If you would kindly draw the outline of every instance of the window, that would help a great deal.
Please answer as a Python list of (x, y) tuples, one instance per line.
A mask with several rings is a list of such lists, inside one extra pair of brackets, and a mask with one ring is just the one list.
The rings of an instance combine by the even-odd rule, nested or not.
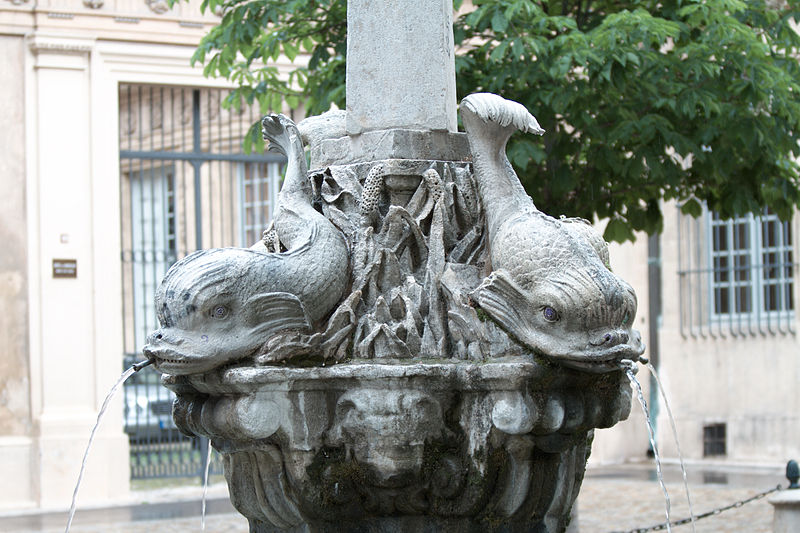
[(793, 225), (791, 221), (782, 221), (772, 212), (766, 210), (760, 215), (747, 215), (731, 219), (723, 219), (716, 213), (707, 211), (698, 219), (680, 216), (678, 260), (679, 266), (681, 330), (684, 335), (701, 336), (794, 333), (795, 287), (794, 281), (796, 265), (794, 258)]
[(263, 232), (274, 215), (273, 208), (280, 187), (281, 171), (281, 164), (277, 163), (248, 163), (240, 166), (240, 175), (241, 221), (240, 225), (241, 231), (240, 242), (242, 246), (249, 246), (261, 240)]
[(714, 315), (790, 312), (794, 310), (793, 291), (794, 287), (792, 270), (793, 256), (791, 225), (787, 222), (781, 222), (775, 214), (766, 211), (761, 217), (748, 216), (723, 221), (717, 213), (710, 213), (711, 243), (711, 263), (713, 271), (713, 302), (712, 311)]
[(136, 324), (143, 325), (135, 331), (137, 354), (145, 343), (146, 334), (158, 327), (158, 322), (152, 296), (161, 277), (168, 267), (177, 260), (175, 229), (174, 169), (170, 166), (150, 166), (126, 175), (129, 187), (131, 222), (132, 285), (134, 305), (134, 319)]
[(718, 456), (722, 456), (726, 455), (726, 423), (717, 423), (715, 424), (704, 425), (703, 430), (703, 457)]

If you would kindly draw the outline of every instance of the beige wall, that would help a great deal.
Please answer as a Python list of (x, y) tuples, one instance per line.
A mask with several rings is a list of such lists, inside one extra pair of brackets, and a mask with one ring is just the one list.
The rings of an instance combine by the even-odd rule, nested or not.
[[(661, 376), (670, 395), (684, 454), (691, 460), (703, 460), (703, 424), (724, 422), (728, 425), (727, 456), (710, 460), (742, 463), (781, 464), (800, 455), (800, 347), (796, 333), (759, 333), (734, 336), (730, 334), (687, 334), (686, 328), (681, 333), (678, 266), (678, 209), (672, 204), (665, 206), (665, 230), (662, 239), (664, 312), (661, 334)], [(660, 434), (661, 446), (670, 457), (677, 458), (676, 449), (667, 430)], [(797, 262), (797, 219), (793, 223), (794, 257)], [(666, 430), (669, 426), (663, 410), (658, 424)], [(794, 283), (794, 303), (798, 303), (798, 285)], [(794, 330), (798, 327), (795, 311)], [(799, 272), (794, 268), (795, 280)]]
[[(588, 466), (593, 466), (645, 459), (649, 444), (647, 429), (640, 405), (634, 395), (630, 414), (627, 420), (619, 423), (612, 428), (596, 430), (594, 443)], [(611, 244), (609, 248), (612, 271), (633, 286), (637, 295), (638, 303), (635, 328), (639, 330), (645, 344), (649, 347), (648, 330), (649, 326), (648, 305), (648, 262), (647, 235), (639, 234), (635, 243)], [(636, 378), (642, 383), (645, 398), (649, 401), (649, 373), (641, 365)]]
[[(0, 307), (5, 311), (0, 314), (0, 436), (21, 436), (31, 434), (28, 356), (27, 262), (25, 192), (25, 176), (24, 107), (20, 105), (4, 105), (0, 114), (0, 144), (3, 148), (0, 163), (0, 238), (3, 243), (3, 252), (0, 256)], [(24, 99), (24, 42), (21, 37), (0, 35), (0, 85), (3, 89), (3, 101), (21, 103)]]
[[(659, 333), (660, 355), (659, 373), (676, 420), (681, 449), (687, 462), (765, 465), (782, 465), (789, 459), (800, 456), (800, 347), (796, 333), (761, 332), (734, 336), (722, 330), (680, 328), (681, 305), (679, 283), (679, 212), (673, 203), (664, 206), (665, 221), (661, 242), (662, 291), (663, 309)], [(638, 402), (634, 401), (629, 419), (610, 429), (598, 430), (590, 465), (643, 459), (648, 446), (646, 429)], [(646, 237), (640, 236), (635, 244), (611, 245), (612, 268), (633, 285), (639, 298), (637, 325), (647, 341), (647, 254)], [(703, 457), (703, 425), (723, 422), (727, 424), (727, 454), (722, 457)], [(659, 395), (658, 402), (657, 443), (660, 451), (667, 461), (678, 461), (678, 455), (666, 409)], [(645, 398), (652, 403), (648, 389), (649, 373), (643, 368), (637, 376), (645, 387)], [(799, 223), (796, 218), (792, 223), (796, 261)], [(800, 292), (795, 282), (794, 299), (796, 306)], [(795, 332), (799, 325), (796, 311), (792, 326)], [(797, 280), (798, 272), (795, 266), (794, 275)]]

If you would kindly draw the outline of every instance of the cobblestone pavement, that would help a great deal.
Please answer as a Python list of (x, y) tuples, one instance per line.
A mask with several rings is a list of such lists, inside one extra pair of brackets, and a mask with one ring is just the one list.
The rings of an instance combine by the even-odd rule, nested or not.
[[(580, 533), (606, 533), (648, 527), (665, 522), (665, 500), (660, 487), (656, 481), (588, 477), (585, 481), (578, 500), (579, 528)], [(773, 510), (765, 497), (734, 509), (696, 521), (695, 525), (697, 533), (771, 533)], [(752, 488), (732, 487), (716, 484), (696, 485), (689, 483), (693, 512), (697, 515), (747, 498), (777, 485), (779, 480), (772, 484)], [(688, 504), (682, 482), (670, 482), (666, 484), (671, 503), (670, 520), (675, 521), (689, 516)], [(691, 523), (671, 528), (677, 533), (690, 533), (692, 529)]]
[[(663, 523), (665, 518), (665, 499), (650, 466), (625, 466), (588, 471), (578, 501), (580, 533), (604, 533), (624, 531)], [(185, 499), (181, 502), (138, 505), (121, 510), (79, 510), (71, 533), (169, 533), (201, 531), (199, 497)], [(779, 471), (756, 474), (727, 474), (705, 471), (689, 475), (690, 489), (695, 515), (744, 499), (786, 482)], [(772, 507), (765, 498), (696, 522), (697, 533), (771, 533)], [(205, 533), (248, 533), (248, 527), (245, 519), (233, 511), (224, 497), (225, 486), (216, 486), (205, 523)], [(54, 513), (43, 516), (9, 518), (0, 516), (0, 531), (19, 533), (63, 533), (66, 522), (66, 513)], [(671, 501), (671, 517), (674, 521), (688, 516), (688, 506), (680, 475), (676, 468), (666, 468), (665, 476)], [(677, 533), (692, 532), (691, 524), (671, 528)]]

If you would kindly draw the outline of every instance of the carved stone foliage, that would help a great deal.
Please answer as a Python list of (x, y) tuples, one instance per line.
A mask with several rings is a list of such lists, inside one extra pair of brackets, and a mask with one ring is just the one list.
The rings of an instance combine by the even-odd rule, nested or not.
[(218, 375), (169, 377), (165, 383), (179, 395), (174, 412), (177, 425), (186, 433), (210, 436), (213, 446), (223, 454), (232, 500), (257, 532), (288, 530), (307, 523), (312, 531), (348, 530), (343, 524), (392, 516), (405, 531), (421, 518), (448, 527), (482, 528), (488, 531), (561, 531), (580, 485), (594, 427), (607, 427), (628, 416), (631, 389), (621, 386), (623, 377), (615, 373), (597, 377), (569, 370), (545, 371), (536, 363), (518, 363), (398, 365), (349, 365), (310, 369), (276, 369), (232, 368)]
[[(590, 372), (619, 371), (621, 359), (637, 359), (644, 349), (639, 334), (632, 328), (637, 303), (632, 288), (609, 270), (607, 244), (586, 222), (578, 219), (555, 219), (538, 211), (521, 186), (504, 153), (506, 140), (516, 128), (543, 134), (535, 119), (520, 105), (492, 94), (467, 96), (461, 108), (474, 162), (389, 159), (307, 170), (302, 137), (318, 143), (340, 130), (341, 113), (305, 123), (303, 131), (283, 115), (269, 115), (262, 122), (264, 137), (290, 161), (273, 224), (250, 250), (228, 249), (195, 252), (172, 267), (156, 293), (162, 316), (185, 317), (165, 321), (144, 350), (162, 370), (176, 374), (205, 371), (238, 361), (253, 365), (316, 365), (352, 360), (439, 359), (481, 361), (532, 353)], [(193, 354), (167, 340), (196, 336), (224, 320), (232, 324), (219, 331), (246, 328), (236, 336), (243, 348), (223, 354), (229, 341), (222, 335), (209, 335)], [(219, 304), (220, 316), (211, 315), (214, 301)]]
[(401, 160), (387, 160), (374, 163), (329, 168), (313, 177), (318, 186), (323, 211), (344, 233), (352, 244), (352, 290), (361, 293), (351, 351), (354, 358), (447, 358), (480, 360), (500, 353), (507, 354), (515, 350), (505, 334), (493, 324), (483, 322), (468, 300), (468, 291), (477, 285), (486, 266), (486, 246), (482, 230), (483, 217), (468, 163)]

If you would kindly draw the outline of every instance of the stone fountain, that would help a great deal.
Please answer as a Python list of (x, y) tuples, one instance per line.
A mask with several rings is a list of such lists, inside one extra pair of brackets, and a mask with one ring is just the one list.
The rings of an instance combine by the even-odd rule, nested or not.
[[(161, 328), (151, 335), (145, 353), (163, 374), (162, 382), (177, 394), (173, 417), (184, 434), (207, 436), (222, 456), (232, 501), (256, 533), (276, 531), (564, 531), (581, 483), (594, 429), (609, 427), (628, 416), (632, 394), (620, 361), (637, 359), (643, 350), (638, 332), (631, 329), (637, 304), (632, 288), (609, 271), (607, 245), (585, 220), (543, 215), (525, 193), (505, 156), (505, 145), (512, 132), (545, 133), (523, 106), (491, 94), (469, 95), (459, 106), (466, 133), (457, 132), (450, 0), (349, 0), (347, 109), (309, 118), (297, 125), (282, 115), (268, 115), (262, 122), (265, 139), (288, 158), (286, 176), (272, 224), (260, 242), (248, 249), (225, 248), (195, 252), (173, 265), (155, 295)], [(307, 169), (305, 149), (311, 152), (311, 169)]]

